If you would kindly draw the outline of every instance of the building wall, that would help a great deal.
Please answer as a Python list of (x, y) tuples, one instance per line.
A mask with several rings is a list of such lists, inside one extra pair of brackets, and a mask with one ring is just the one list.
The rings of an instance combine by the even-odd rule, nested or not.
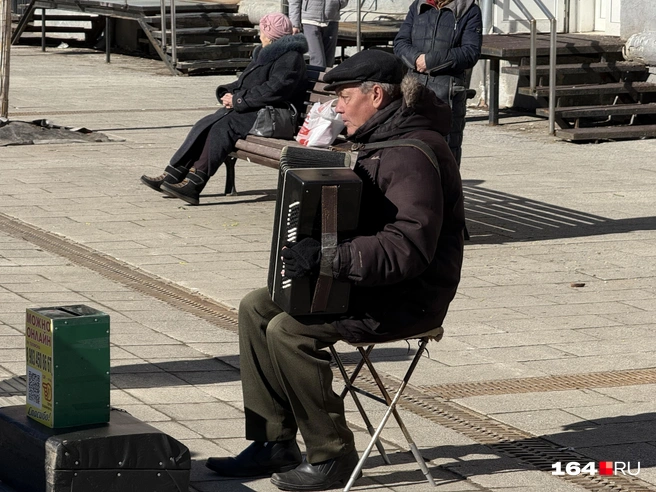
[(647, 31), (656, 31), (656, 9), (654, 0), (622, 0), (620, 16), (621, 20), (620, 34), (623, 39), (627, 39), (634, 34)]

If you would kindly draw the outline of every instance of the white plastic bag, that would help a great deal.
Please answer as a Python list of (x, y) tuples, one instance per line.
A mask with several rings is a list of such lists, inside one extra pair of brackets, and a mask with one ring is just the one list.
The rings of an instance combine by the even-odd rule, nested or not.
[(323, 103), (318, 102), (314, 103), (307, 115), (301, 128), (295, 138), (300, 144), (310, 147), (327, 147), (331, 145), (344, 127), (341, 114), (336, 113), (333, 105), (335, 100), (331, 100)]

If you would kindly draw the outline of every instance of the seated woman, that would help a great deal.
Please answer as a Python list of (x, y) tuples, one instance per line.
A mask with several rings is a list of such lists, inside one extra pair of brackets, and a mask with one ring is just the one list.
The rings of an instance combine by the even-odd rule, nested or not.
[(141, 181), (152, 189), (163, 192), (197, 206), (200, 194), (210, 178), (233, 150), (236, 142), (247, 135), (255, 122), (257, 111), (266, 106), (282, 106), (289, 101), (298, 108), (303, 104), (306, 75), (306, 66), (303, 56), (308, 50), (307, 41), (302, 34), (292, 35), (292, 24), (288, 17), (279, 13), (270, 13), (260, 20), (260, 38), (263, 45), (254, 51), (252, 61), (236, 81), (217, 88), (216, 95), (224, 107), (198, 121), (194, 126), (181, 146), (171, 159), (163, 174), (156, 177), (142, 176)]

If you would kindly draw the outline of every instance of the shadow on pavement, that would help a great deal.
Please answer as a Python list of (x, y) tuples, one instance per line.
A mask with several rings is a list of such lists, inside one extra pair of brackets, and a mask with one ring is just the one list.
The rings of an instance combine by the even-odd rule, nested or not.
[[(576, 461), (582, 466), (593, 461), (598, 474), (598, 461), (630, 462), (631, 473), (635, 475), (639, 466), (642, 473), (646, 469), (656, 467), (656, 446), (652, 445), (656, 438), (656, 413), (644, 413), (635, 415), (625, 415), (586, 420), (562, 426), (563, 432), (541, 435), (537, 438), (509, 441), (519, 449), (525, 448), (523, 456), (540, 460), (542, 471), (552, 472), (552, 463), (549, 458), (550, 453), (540, 456), (530, 450), (543, 447), (539, 442), (544, 439), (556, 445), (553, 449), (556, 453), (563, 452), (568, 462)], [(517, 457), (522, 461), (522, 456), (507, 453), (508, 445), (504, 443), (484, 446), (477, 444), (462, 446), (437, 446), (427, 449), (422, 449), (422, 455), (428, 460), (456, 460), (445, 466), (464, 477), (505, 472), (517, 469)], [(526, 462), (526, 469), (535, 469)], [(565, 469), (566, 461), (561, 467)], [(639, 473), (635, 478), (640, 478)]]
[(656, 230), (656, 216), (630, 218), (616, 220), (525, 198), (520, 196), (479, 187), (480, 181), (464, 181), (463, 186), (465, 197), (465, 213), (472, 244), (498, 244), (512, 242), (569, 238), (621, 233), (643, 230)]

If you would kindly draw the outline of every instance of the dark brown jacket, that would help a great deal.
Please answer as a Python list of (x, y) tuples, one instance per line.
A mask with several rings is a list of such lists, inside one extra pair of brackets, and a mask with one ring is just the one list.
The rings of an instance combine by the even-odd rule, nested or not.
[(416, 148), (400, 147), (361, 152), (354, 169), (364, 183), (358, 233), (354, 238), (340, 244), (334, 266), (335, 276), (342, 279), (348, 278), (354, 283), (348, 315), (335, 322), (340, 332), (348, 341), (381, 340), (417, 334), (441, 325), (459, 282), (463, 255), (464, 208), (461, 179), (456, 163), (443, 136), (450, 131), (450, 109), (427, 88), (415, 85), (404, 91), (404, 98), (393, 102), (375, 115), (353, 135), (352, 140), (365, 143), (402, 139), (419, 139), (430, 146), (438, 159), (441, 177), (426, 156)]

